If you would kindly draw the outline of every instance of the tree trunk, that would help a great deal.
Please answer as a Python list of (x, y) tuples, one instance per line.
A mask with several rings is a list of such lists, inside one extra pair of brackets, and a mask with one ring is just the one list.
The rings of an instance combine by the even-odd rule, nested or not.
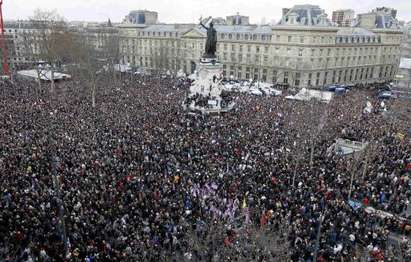
[(310, 169), (314, 168), (313, 167), (313, 163), (314, 151), (314, 141), (312, 137), (311, 139), (311, 144), (310, 148), (311, 146), (310, 157)]
[(294, 189), (296, 175), (297, 171), (297, 162), (294, 166), (293, 178), (292, 182), (292, 186)]
[(94, 78), (92, 81), (91, 79), (91, 105), (94, 109), (96, 106), (96, 90), (97, 86), (96, 81)]
[(55, 85), (54, 80), (54, 71), (55, 70), (51, 69), (51, 80), (50, 78), (51, 82), (51, 92), (54, 93), (54, 89)]
[(37, 72), (38, 82), (39, 92), (41, 89), (41, 81), (40, 70), (38, 67), (37, 70), (36, 69)]
[(96, 85), (94, 81), (93, 80), (92, 87), (92, 108), (95, 108), (96, 104), (95, 98), (96, 94)]

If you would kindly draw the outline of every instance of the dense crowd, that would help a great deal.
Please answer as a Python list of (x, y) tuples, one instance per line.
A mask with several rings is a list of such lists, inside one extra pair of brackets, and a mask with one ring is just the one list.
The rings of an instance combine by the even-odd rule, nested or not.
[[(406, 129), (410, 127), (410, 118), (386, 118), (378, 109), (380, 105), (371, 91), (355, 90), (334, 98), (330, 104), (287, 100), (283, 97), (257, 97), (240, 94), (235, 98), (236, 109), (223, 115), (198, 115), (185, 112), (181, 107), (188, 85), (177, 80), (152, 76), (129, 79), (113, 83), (108, 80), (100, 80), (97, 90), (96, 107), (92, 109), (89, 88), (75, 80), (57, 84), (53, 92), (45, 83), (40, 90), (37, 84), (20, 80), (14, 83), (2, 83), (0, 87), (0, 261), (288, 261), (341, 261), (349, 261), (365, 257), (375, 261), (390, 260), (399, 254), (389, 248), (389, 241), (394, 235), (400, 240), (403, 259), (411, 260), (407, 244), (407, 223), (404, 219), (411, 198), (411, 154), (410, 137)], [(330, 153), (328, 149), (338, 137), (370, 143), (365, 151), (347, 156)], [(392, 214), (386, 217), (367, 211), (368, 206)], [(363, 113), (367, 100), (374, 105), (374, 112)], [(385, 102), (387, 109), (394, 108), (395, 100)]]

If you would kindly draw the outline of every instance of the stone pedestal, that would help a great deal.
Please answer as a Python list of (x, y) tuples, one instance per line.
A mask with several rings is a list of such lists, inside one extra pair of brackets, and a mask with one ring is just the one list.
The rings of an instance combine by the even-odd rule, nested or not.
[(195, 80), (190, 87), (189, 93), (184, 103), (185, 108), (192, 111), (200, 111), (203, 113), (216, 113), (229, 111), (233, 108), (234, 104), (225, 104), (221, 97), (221, 94), (223, 87), (221, 82), (223, 77), (223, 65), (213, 58), (202, 58), (197, 68), (197, 75)]

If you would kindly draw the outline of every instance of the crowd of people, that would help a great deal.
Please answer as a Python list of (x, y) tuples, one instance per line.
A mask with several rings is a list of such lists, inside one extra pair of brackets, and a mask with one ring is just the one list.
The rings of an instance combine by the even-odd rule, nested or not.
[[(351, 261), (362, 258), (376, 261), (391, 260), (400, 255), (407, 261), (411, 259), (408, 243), (409, 225), (406, 218), (411, 196), (411, 147), (409, 134), (410, 118), (387, 118), (376, 110), (370, 113), (362, 112), (368, 100), (378, 109), (379, 103), (372, 91), (355, 89), (342, 96), (335, 97), (330, 103), (291, 101), (283, 97), (257, 97), (239, 93), (235, 98), (236, 108), (229, 113), (218, 115), (198, 115), (184, 111), (182, 105), (188, 86), (174, 79), (151, 76), (124, 80), (116, 83), (102, 79), (97, 87), (96, 107), (92, 107), (89, 90), (86, 84), (74, 80), (57, 84), (54, 91), (45, 83), (40, 90), (37, 84), (21, 80), (0, 84), (0, 261), (315, 261)], [(339, 137), (369, 143), (364, 151), (348, 156), (329, 153), (328, 149)], [(397, 101), (393, 100), (385, 103), (389, 111)], [(400, 248), (392, 248), (392, 239), (397, 239)], [(369, 212), (370, 208), (384, 212)]]

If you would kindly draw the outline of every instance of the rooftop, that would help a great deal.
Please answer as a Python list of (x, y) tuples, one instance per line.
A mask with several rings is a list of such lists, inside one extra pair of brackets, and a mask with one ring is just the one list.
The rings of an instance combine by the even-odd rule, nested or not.
[(317, 5), (296, 5), (287, 11), (289, 12), (286, 13), (278, 24), (281, 25), (288, 25), (309, 26), (330, 26), (332, 25), (328, 18), (323, 9), (322, 9)]

